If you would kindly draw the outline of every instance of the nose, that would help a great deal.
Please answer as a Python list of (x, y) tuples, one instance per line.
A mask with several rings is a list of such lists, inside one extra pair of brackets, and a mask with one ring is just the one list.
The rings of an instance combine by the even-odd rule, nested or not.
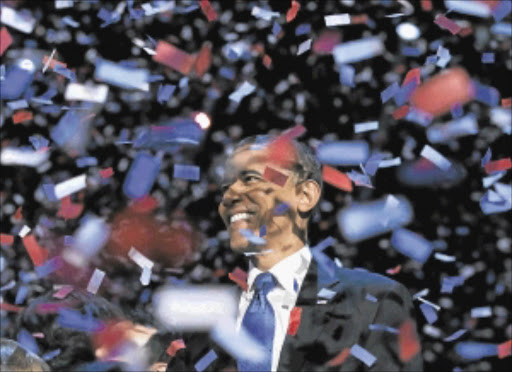
[(225, 207), (230, 207), (232, 206), (241, 200), (242, 189), (241, 188), (238, 181), (236, 181), (227, 188), (222, 197), (222, 199), (221, 204)]

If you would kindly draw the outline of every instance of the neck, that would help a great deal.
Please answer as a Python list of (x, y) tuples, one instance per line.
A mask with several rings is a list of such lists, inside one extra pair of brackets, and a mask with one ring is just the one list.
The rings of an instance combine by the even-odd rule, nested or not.
[(305, 242), (298, 239), (296, 241), (285, 244), (281, 244), (277, 243), (267, 242), (267, 246), (264, 249), (272, 249), (271, 252), (260, 255), (250, 256), (252, 264), (262, 271), (267, 271), (279, 262), (304, 247)]

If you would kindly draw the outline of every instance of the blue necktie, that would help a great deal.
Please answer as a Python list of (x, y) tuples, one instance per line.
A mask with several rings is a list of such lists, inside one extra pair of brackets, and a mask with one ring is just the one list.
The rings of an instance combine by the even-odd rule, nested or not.
[(271, 371), (273, 344), (275, 325), (275, 316), (273, 308), (267, 298), (267, 294), (275, 287), (276, 281), (271, 273), (266, 272), (258, 275), (255, 280), (254, 285), (255, 292), (251, 302), (243, 318), (242, 327), (257, 340), (260, 344), (264, 346), (265, 354), (265, 359), (259, 363), (246, 360), (238, 360), (238, 370), (242, 372), (249, 371)]

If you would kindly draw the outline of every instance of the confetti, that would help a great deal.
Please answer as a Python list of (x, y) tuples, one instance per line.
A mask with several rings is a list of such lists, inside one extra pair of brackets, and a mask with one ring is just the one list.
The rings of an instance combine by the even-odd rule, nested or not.
[(298, 48), (297, 55), (301, 55), (310, 49), (312, 44), (312, 39), (309, 39), (299, 44)]
[(300, 9), (301, 5), (300, 4), (297, 0), (292, 0), (291, 2), (291, 6), (288, 10), (286, 14), (286, 22), (290, 22), (296, 18), (297, 14)]
[(399, 84), (396, 82), (395, 82), (389, 86), (383, 91), (381, 93), (381, 99), (382, 103), (384, 103), (388, 101), (388, 100), (392, 98), (399, 92), (400, 88)]
[(400, 157), (395, 157), (397, 158), (394, 158), (386, 160), (381, 160), (379, 163), (378, 167), (381, 168), (385, 168), (392, 167), (396, 166), (401, 165), (402, 162)]
[(263, 176), (264, 179), (273, 183), (281, 187), (285, 185), (288, 178), (288, 176), (272, 168), (267, 166), (264, 171)]
[(322, 179), (326, 182), (333, 186), (345, 191), (351, 192), (353, 188), (350, 178), (345, 174), (330, 166), (324, 165), (322, 168)]
[(346, 13), (342, 14), (330, 15), (324, 17), (326, 26), (329, 27), (337, 26), (342, 25), (346, 25), (351, 23), (350, 19), (350, 15)]
[(200, 168), (196, 166), (186, 165), (174, 164), (173, 178), (177, 178), (189, 180), (194, 181), (199, 181), (200, 179)]
[(283, 214), (289, 209), (289, 205), (285, 203), (281, 203), (275, 207), (273, 211), (274, 216), (275, 215), (279, 215)]
[(3, 245), (8, 246), (13, 244), (14, 240), (14, 236), (2, 233), (1, 235), (0, 233), (0, 244)]
[(18, 312), (23, 311), (24, 308), (22, 307), (15, 306), (4, 302), (0, 302), (0, 310), (3, 311), (14, 312)]
[(68, 294), (72, 292), (74, 290), (73, 286), (66, 285), (62, 287), (59, 290), (53, 294), (53, 297), (58, 299), (62, 299), (66, 298)]
[(339, 64), (344, 64), (361, 61), (375, 57), (383, 53), (385, 49), (380, 38), (376, 37), (371, 37), (358, 40), (346, 42), (335, 46), (332, 52), (336, 63)]
[(370, 330), (375, 331), (381, 331), (388, 332), (394, 334), (399, 334), (399, 330), (395, 328), (382, 324), (370, 324), (369, 327)]
[(460, 329), (451, 335), (443, 339), (443, 341), (447, 342), (451, 342), (458, 339), (466, 333), (467, 333), (467, 329)]
[(21, 110), (14, 113), (12, 119), (13, 119), (13, 123), (16, 124), (23, 122), (28, 121), (33, 119), (33, 115), (31, 111), (29, 111)]
[(510, 97), (508, 98), (503, 98), (501, 101), (501, 106), (504, 107), (512, 107), (512, 98)]
[(377, 121), (370, 121), (372, 122), (359, 123), (355, 124), (355, 128), (354, 129), (355, 133), (359, 133), (373, 130), (377, 130), (379, 126), (379, 122)]
[(399, 333), (398, 341), (399, 347), (399, 358), (404, 362), (408, 362), (421, 351), (421, 347), (415, 330), (415, 326), (412, 320), (408, 319), (400, 326)]
[(469, 360), (475, 360), (491, 356), (496, 356), (498, 353), (498, 349), (496, 344), (485, 343), (473, 342), (460, 342), (455, 345), (455, 350), (458, 355), (463, 358)]
[(506, 158), (498, 160), (487, 162), (484, 166), (485, 170), (487, 174), (491, 174), (497, 172), (507, 170), (511, 168), (512, 168), (512, 158), (508, 157), (510, 158)]
[(429, 324), (431, 324), (435, 322), (438, 318), (437, 314), (433, 308), (433, 307), (427, 304), (423, 303), (424, 304), (420, 304), (420, 308), (425, 318)]
[(480, 307), (472, 308), (471, 311), (471, 317), (474, 318), (484, 318), (491, 317), (492, 315), (492, 311), (491, 307), (487, 306), (485, 307)]
[(366, 366), (371, 367), (375, 362), (377, 358), (372, 354), (362, 347), (357, 344), (356, 344), (352, 346), (350, 350), (350, 354), (352, 355), (363, 362)]
[(34, 235), (26, 235), (22, 240), (25, 247), (34, 265), (35, 266), (39, 266), (43, 264), (46, 260), (48, 256), (48, 251), (44, 248), (39, 245), (35, 239)]
[(454, 35), (458, 34), (460, 32), (461, 28), (459, 25), (450, 19), (443, 15), (437, 15), (434, 20), (434, 23), (438, 25), (443, 29), (445, 29), (449, 31)]
[(498, 345), (498, 357), (501, 359), (512, 355), (512, 340), (510, 340), (508, 341)]
[(269, 10), (256, 6), (254, 6), (251, 11), (251, 15), (255, 16), (254, 17), (262, 19), (268, 21), (272, 20), (272, 18), (275, 18), (280, 16), (280, 12), (273, 12)]
[(369, 156), (369, 146), (367, 142), (354, 140), (354, 141), (323, 142), (318, 146), (316, 155), (319, 161), (324, 164), (341, 166), (354, 165), (358, 165), (365, 162)]
[(295, 307), (291, 310), (290, 314), (290, 318), (288, 328), (287, 330), (287, 334), (291, 336), (295, 336), (297, 333), (299, 327), (300, 327), (302, 312), (302, 308), (300, 307)]
[(12, 44), (12, 38), (6, 27), (2, 27), (0, 31), (0, 56), (2, 56), (7, 48)]
[(17, 338), (18, 343), (22, 345), (24, 349), (25, 349), (37, 355), (39, 352), (39, 348), (37, 343), (33, 336), (26, 329), (22, 328), (18, 333)]
[(87, 332), (96, 332), (100, 330), (104, 327), (103, 323), (89, 315), (83, 315), (80, 311), (69, 308), (63, 308), (58, 308), (58, 313), (57, 322), (59, 326), (66, 328), (70, 328), (78, 331)]
[(83, 175), (76, 176), (65, 181), (61, 182), (56, 185), (54, 189), (55, 195), (57, 199), (61, 199), (67, 196), (75, 193), (86, 188), (87, 186), (86, 178), (86, 174), (81, 174)]
[(433, 248), (431, 243), (418, 234), (404, 228), (393, 230), (391, 241), (392, 246), (401, 253), (420, 263), (425, 263), (431, 254)]
[(440, 168), (444, 171), (447, 171), (452, 166), (451, 162), (447, 160), (444, 156), (428, 145), (425, 145), (422, 150), (420, 154), (420, 156), (421, 156), (427, 159)]
[(102, 282), (105, 275), (105, 272), (101, 270), (96, 268), (93, 273), (91, 277), (87, 286), (87, 291), (93, 294), (96, 294)]
[(365, 299), (371, 302), (376, 303), (378, 302), (378, 299), (374, 296), (372, 295), (367, 293), (365, 297)]
[(67, 85), (64, 97), (67, 100), (87, 101), (92, 102), (103, 103), (106, 101), (108, 94), (108, 85), (83, 85), (76, 83), (71, 83)]
[(453, 256), (446, 255), (438, 252), (437, 251), (434, 255), (434, 259), (435, 258), (443, 262), (453, 262), (457, 259)]
[(345, 64), (341, 64), (340, 66), (339, 64), (340, 83), (347, 86), (354, 87), (355, 87), (355, 69), (353, 66)]
[(144, 91), (149, 91), (149, 85), (147, 82), (149, 75), (147, 70), (143, 69), (124, 67), (120, 64), (97, 58), (96, 63), (95, 75), (94, 76), (96, 80), (125, 89), (136, 89)]
[(199, 4), (201, 8), (201, 9), (207, 18), (209, 22), (215, 21), (218, 17), (218, 16), (214, 8), (208, 0), (200, 0)]
[(238, 103), (245, 97), (249, 95), (255, 91), (256, 87), (245, 80), (234, 92), (229, 95), (229, 99)]
[(492, 14), (496, 22), (499, 22), (509, 14), (511, 13), (512, 9), (512, 3), (508, 1), (500, 1), (496, 7), (492, 10)]
[(54, 358), (59, 355), (60, 355), (61, 351), (61, 349), (55, 349), (57, 350), (50, 351), (42, 355), (42, 359), (46, 361), (50, 360)]
[(386, 273), (390, 275), (395, 275), (400, 272), (402, 267), (401, 265), (397, 265), (396, 267), (392, 268), (386, 270)]
[(30, 34), (34, 29), (36, 22), (32, 15), (28, 13), (20, 14), (14, 9), (6, 6), (2, 6), (1, 18), (0, 21), (4, 24), (13, 28), (26, 34)]
[(148, 195), (156, 179), (160, 170), (161, 164), (160, 160), (146, 153), (140, 152), (136, 156), (125, 179), (123, 186), (123, 190), (124, 194), (131, 198), (136, 199)]

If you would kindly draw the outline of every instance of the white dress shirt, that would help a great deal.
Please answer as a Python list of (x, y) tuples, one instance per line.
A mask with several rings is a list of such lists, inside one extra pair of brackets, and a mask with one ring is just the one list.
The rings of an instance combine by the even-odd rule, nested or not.
[[(281, 351), (288, 328), (289, 320), (291, 311), (295, 305), (297, 298), (312, 257), (308, 244), (298, 251), (282, 260), (272, 267), (269, 271), (275, 278), (278, 284), (268, 293), (267, 297), (274, 311), (276, 318), (276, 324), (274, 336), (272, 360), (272, 371), (276, 371), (278, 366)], [(245, 313), (251, 302), (254, 294), (253, 284), (256, 277), (263, 272), (250, 263), (248, 275), (248, 291), (243, 292), (240, 299), (237, 321), (237, 330), (240, 329)]]

